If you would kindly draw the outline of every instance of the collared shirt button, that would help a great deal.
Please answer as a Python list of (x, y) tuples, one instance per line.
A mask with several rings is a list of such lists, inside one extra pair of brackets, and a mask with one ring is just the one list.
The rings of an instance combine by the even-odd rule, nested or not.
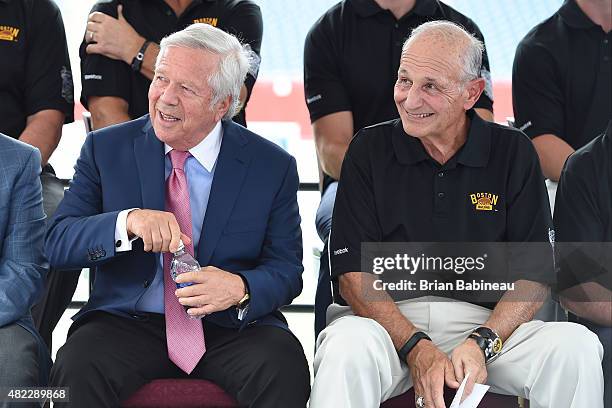
[(115, 247), (118, 248), (121, 246), (122, 242), (120, 239), (115, 242)]
[(604, 44), (608, 44), (609, 41), (606, 37), (603, 41)]
[(442, 171), (438, 173), (438, 175), (440, 178), (444, 177), (444, 171), (443, 173)]
[(438, 194), (437, 194), (439, 198), (443, 198), (445, 197), (445, 193), (443, 192), (438, 192)]
[(394, 26), (397, 30), (399, 27), (399, 23), (396, 22), (394, 25)]

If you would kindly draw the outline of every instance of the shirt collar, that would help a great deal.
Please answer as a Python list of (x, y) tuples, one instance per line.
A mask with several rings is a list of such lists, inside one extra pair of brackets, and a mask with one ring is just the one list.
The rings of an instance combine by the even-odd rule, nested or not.
[(592, 27), (596, 25), (582, 10), (578, 5), (575, 0), (565, 0), (564, 4), (563, 4), (559, 10), (559, 14), (564, 22), (568, 25), (574, 28), (581, 29), (587, 29)]
[[(385, 10), (380, 7), (374, 0), (347, 0), (355, 9), (358, 15), (367, 18)], [(417, 0), (413, 9), (406, 15), (414, 13), (424, 16), (431, 16), (435, 13), (437, 5), (437, 0)]]
[[(222, 130), (221, 121), (219, 121), (210, 133), (197, 145), (189, 150), (190, 154), (210, 173), (212, 170), (218, 157), (220, 150), (222, 138)], [(173, 148), (164, 143), (165, 153), (166, 155)]]
[(457, 162), (470, 167), (486, 167), (489, 159), (491, 144), (491, 130), (486, 122), (478, 116), (472, 108), (466, 113), (470, 121), (470, 126), (466, 142), (458, 153)]
[[(466, 142), (461, 148), (457, 154), (457, 162), (470, 167), (484, 167), (487, 165), (490, 153), (491, 137), (491, 131), (482, 119), (472, 109), (465, 113), (470, 120), (470, 125)], [(419, 139), (406, 134), (399, 118), (394, 123), (392, 134), (392, 143), (397, 158), (400, 163), (408, 165), (412, 165), (430, 158)]]

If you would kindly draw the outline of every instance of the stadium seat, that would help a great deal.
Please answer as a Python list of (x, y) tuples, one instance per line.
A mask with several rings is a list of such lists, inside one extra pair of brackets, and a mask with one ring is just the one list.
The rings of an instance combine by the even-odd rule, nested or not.
[(238, 403), (221, 388), (217, 385), (209, 381), (193, 379), (157, 379), (143, 386), (128, 399), (121, 404), (121, 408), (238, 408)]

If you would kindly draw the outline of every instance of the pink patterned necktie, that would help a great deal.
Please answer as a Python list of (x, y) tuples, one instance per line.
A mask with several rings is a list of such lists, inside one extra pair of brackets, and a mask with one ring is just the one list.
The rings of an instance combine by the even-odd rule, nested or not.
[[(201, 320), (189, 318), (187, 314), (175, 295), (176, 285), (170, 275), (171, 253), (164, 253), (164, 295), (166, 334), (168, 353), (170, 360), (186, 373), (190, 374), (203, 356), (206, 351), (202, 324)], [(186, 235), (192, 236), (192, 223), (188, 185), (184, 168), (186, 159), (190, 156), (189, 152), (171, 150), (169, 154), (172, 165), (172, 170), (166, 182), (165, 206), (167, 211), (172, 212), (175, 216), (182, 232)], [(187, 252), (194, 255), (193, 244), (186, 245)]]

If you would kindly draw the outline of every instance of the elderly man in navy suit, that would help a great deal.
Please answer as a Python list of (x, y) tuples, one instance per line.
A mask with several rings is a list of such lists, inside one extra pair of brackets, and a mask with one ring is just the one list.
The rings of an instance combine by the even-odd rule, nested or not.
[[(28, 387), (46, 384), (50, 362), (50, 358), (42, 340), (34, 328), (30, 310), (42, 289), (47, 269), (47, 264), (43, 255), (43, 246), (45, 215), (43, 209), (41, 183), (39, 177), (41, 170), (41, 157), (38, 149), (0, 133), (0, 387)], [(10, 402), (6, 396), (0, 396), (0, 407), (8, 406)], [(27, 406), (20, 402), (19, 406)]]
[[(46, 239), (46, 251), (51, 263), (59, 267), (95, 267), (96, 276), (89, 302), (76, 316), (65, 345), (60, 350), (50, 378), (54, 386), (70, 386), (70, 403), (56, 406), (95, 407), (114, 407), (144, 384), (155, 378), (204, 378), (214, 381), (235, 397), (242, 407), (305, 407), (309, 394), (309, 373), (302, 347), (289, 330), (279, 308), (291, 302), (301, 291), (302, 255), (300, 221), (297, 203), (298, 178), (295, 159), (281, 149), (230, 120), (237, 110), (240, 89), (249, 66), (248, 54), (235, 37), (209, 25), (195, 24), (162, 40), (149, 95), (149, 115), (91, 133), (84, 144), (73, 181), (52, 221)], [(202, 266), (200, 270), (183, 274), (176, 283), (192, 283), (179, 289), (170, 277), (170, 260), (181, 240)]]

